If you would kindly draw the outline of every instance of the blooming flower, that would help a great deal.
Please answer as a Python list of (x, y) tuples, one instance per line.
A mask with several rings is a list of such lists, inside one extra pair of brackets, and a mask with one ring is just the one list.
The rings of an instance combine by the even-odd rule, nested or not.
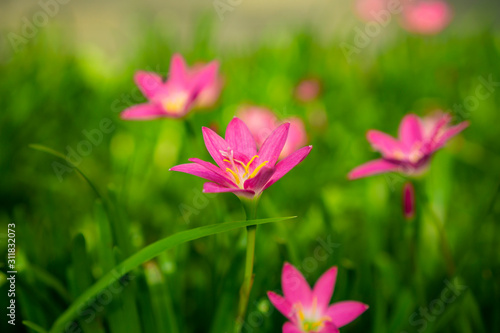
[(189, 69), (181, 55), (175, 54), (172, 58), (170, 66), (168, 79), (164, 82), (158, 74), (150, 72), (140, 71), (135, 74), (134, 78), (137, 85), (149, 102), (132, 106), (126, 109), (121, 115), (122, 119), (133, 120), (147, 120), (162, 117), (179, 118), (185, 116), (190, 110), (200, 95), (207, 89), (216, 84), (217, 80), (218, 62), (214, 61), (195, 71)]
[(315, 99), (319, 96), (321, 90), (321, 86), (320, 81), (314, 78), (306, 79), (299, 82), (299, 83), (295, 89), (295, 96), (299, 101), (303, 102), (307, 102), (311, 101)]
[(396, 171), (410, 175), (418, 174), (424, 171), (429, 164), (432, 154), (444, 146), (448, 140), (466, 128), (470, 124), (466, 121), (454, 126), (448, 126), (451, 119), (450, 114), (439, 114), (422, 119), (412, 113), (404, 117), (399, 128), (399, 138), (396, 139), (384, 133), (374, 130), (368, 131), (367, 138), (373, 148), (382, 154), (382, 158), (371, 161), (356, 168), (349, 173), (348, 179), (355, 179), (381, 173)]
[(286, 119), (281, 122), (277, 119), (276, 115), (269, 109), (255, 106), (243, 107), (238, 112), (238, 117), (247, 125), (255, 140), (258, 148), (260, 148), (269, 134), (282, 123), (286, 122), (290, 123), (290, 127), (285, 145), (280, 155), (279, 159), (283, 159), (307, 143), (307, 137), (305, 127), (303, 121), (297, 117), (291, 117)]
[(202, 128), (204, 140), (208, 151), (218, 166), (194, 157), (188, 160), (193, 163), (178, 165), (169, 170), (187, 173), (209, 180), (204, 186), (203, 191), (207, 193), (232, 192), (241, 197), (252, 198), (259, 195), (302, 161), (311, 151), (312, 146), (306, 146), (296, 151), (278, 163), (278, 158), (285, 144), (290, 127), (289, 123), (282, 124), (273, 131), (266, 139), (257, 153), (256, 143), (250, 131), (243, 121), (235, 116), (226, 128), (225, 140), (206, 126)]
[(412, 219), (415, 215), (415, 190), (413, 184), (410, 182), (406, 182), (403, 187), (403, 212), (406, 219)]
[(339, 328), (346, 325), (354, 320), (369, 308), (367, 305), (356, 301), (344, 301), (329, 305), (330, 300), (333, 294), (337, 275), (337, 267), (331, 268), (320, 277), (312, 290), (303, 276), (295, 267), (285, 262), (282, 273), (282, 287), (284, 296), (280, 296), (273, 292), (268, 292), (268, 296), (272, 304), (290, 321), (283, 325), (283, 333), (299, 333), (304, 332), (327, 333), (339, 332)]
[(450, 23), (452, 14), (448, 4), (443, 1), (420, 1), (415, 3), (410, 2), (404, 6), (402, 14), (402, 26), (407, 30), (414, 33), (423, 34), (435, 34), (440, 32)]

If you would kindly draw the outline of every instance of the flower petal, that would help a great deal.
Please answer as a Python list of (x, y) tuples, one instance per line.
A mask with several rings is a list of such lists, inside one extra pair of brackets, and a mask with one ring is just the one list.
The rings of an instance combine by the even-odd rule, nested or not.
[(179, 54), (174, 54), (171, 59), (169, 71), (168, 81), (180, 83), (181, 85), (185, 85), (189, 81), (189, 77), (186, 64), (184, 58)]
[(348, 179), (352, 180), (373, 175), (393, 171), (397, 171), (400, 167), (399, 165), (382, 159), (376, 159), (378, 160), (373, 160), (359, 166), (352, 170), (348, 175)]
[(142, 71), (138, 71), (134, 76), (134, 81), (146, 98), (150, 99), (153, 98), (157, 91), (163, 86), (163, 82), (161, 76), (155, 73), (151, 72)]
[(289, 302), (283, 297), (273, 292), (269, 291), (267, 294), (270, 301), (276, 309), (282, 313), (285, 317), (291, 320), (292, 320), (291, 315), (292, 317), (293, 311), (293, 305)]
[(256, 193), (260, 193), (266, 184), (273, 175), (275, 173), (275, 169), (274, 167), (270, 168), (266, 167), (263, 167), (258, 173), (255, 177), (246, 180), (244, 184), (244, 188), (252, 190), (256, 192)]
[(306, 146), (296, 151), (288, 156), (277, 164), (275, 168), (275, 172), (269, 181), (265, 186), (264, 189), (266, 189), (272, 185), (292, 169), (306, 158), (312, 149), (312, 146)]
[(410, 114), (405, 116), (401, 122), (399, 129), (399, 139), (404, 146), (408, 149), (411, 149), (416, 142), (422, 141), (422, 134), (421, 125), (419, 117), (413, 114)]
[(392, 155), (393, 152), (397, 150), (401, 150), (401, 143), (397, 140), (391, 136), (382, 132), (375, 130), (369, 130), (367, 133), (367, 139), (370, 143), (374, 149), (380, 152), (384, 155)]
[(334, 323), (330, 322), (326, 322), (324, 325), (324, 327), (318, 332), (321, 333), (338, 333), (340, 332), (338, 328)]
[(256, 194), (253, 191), (249, 190), (245, 190), (237, 188), (233, 188), (225, 187), (215, 183), (209, 182), (205, 183), (204, 182), (203, 192), (206, 193), (222, 193), (231, 192), (239, 196), (239, 195), (251, 198)]
[(210, 154), (214, 160), (219, 166), (221, 169), (225, 170), (227, 166), (223, 161), (224, 157), (222, 155), (220, 151), (226, 151), (230, 148), (228, 143), (215, 132), (209, 128), (203, 126), (202, 130), (205, 143), (207, 149)]
[(191, 87), (194, 91), (197, 96), (200, 91), (214, 84), (216, 84), (217, 80), (217, 74), (219, 66), (218, 61), (212, 61), (206, 65), (194, 75), (193, 79), (192, 77)]
[(219, 184), (226, 186), (237, 186), (222, 175), (216, 172), (212, 171), (205, 167), (199, 164), (195, 163), (189, 163), (187, 164), (183, 164), (172, 167), (169, 171), (174, 171), (181, 172), (197, 176)]
[(285, 333), (303, 333), (303, 331), (296, 326), (290, 322), (286, 322), (283, 326), (282, 332)]
[(313, 297), (316, 297), (318, 308), (319, 306), (320, 311), (324, 311), (328, 308), (331, 298), (333, 294), (336, 281), (337, 273), (337, 267), (332, 267), (319, 278), (314, 286), (313, 291)]
[(327, 311), (327, 315), (331, 318), (333, 322), (337, 327), (341, 327), (353, 321), (354, 320), (369, 308), (368, 305), (355, 301), (344, 301), (336, 303), (329, 307)]
[(120, 115), (122, 119), (127, 120), (148, 120), (167, 116), (166, 115), (165, 112), (159, 107), (157, 105), (148, 103), (143, 103), (145, 104), (140, 104), (132, 106), (124, 110)]
[(285, 263), (283, 268), (282, 275), (282, 287), (284, 296), (291, 304), (300, 303), (305, 307), (309, 307), (312, 302), (312, 292), (309, 285), (303, 276), (295, 267), (288, 263)]
[(235, 186), (236, 188), (236, 185), (231, 178), (228, 178), (228, 175), (226, 171), (222, 171), (221, 169), (209, 162), (207, 162), (197, 158), (189, 158), (188, 161), (199, 164), (200, 165), (213, 172), (218, 174), (223, 177), (226, 178), (229, 186)]
[(235, 116), (228, 125), (226, 130), (225, 139), (228, 144), (234, 149), (246, 155), (250, 158), (257, 154), (256, 144), (254, 139), (250, 131), (244, 122)]
[(290, 125), (289, 123), (284, 123), (275, 129), (268, 137), (263, 144), (258, 153), (259, 157), (258, 162), (255, 164), (258, 165), (264, 161), (268, 161), (267, 165), (271, 166), (275, 165), (286, 142)]
[(470, 125), (469, 121), (465, 121), (461, 123), (448, 129), (438, 138), (436, 143), (432, 148), (433, 152), (434, 151), (443, 147), (447, 142), (449, 140), (454, 136), (458, 134)]

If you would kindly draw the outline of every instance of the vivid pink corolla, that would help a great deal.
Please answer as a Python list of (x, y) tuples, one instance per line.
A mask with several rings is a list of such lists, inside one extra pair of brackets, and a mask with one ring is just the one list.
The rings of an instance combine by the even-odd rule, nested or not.
[(339, 332), (339, 328), (348, 324), (354, 320), (369, 308), (367, 305), (356, 301), (344, 301), (336, 303), (332, 305), (329, 304), (335, 288), (337, 273), (337, 267), (331, 268), (320, 277), (312, 289), (303, 276), (295, 267), (288, 263), (285, 263), (282, 272), (282, 286), (284, 297), (272, 292), (268, 292), (268, 296), (272, 304), (290, 321), (283, 325), (283, 333), (300, 333), (304, 332), (327, 333)]
[(243, 121), (236, 117), (228, 124), (225, 135), (225, 139), (221, 137), (211, 129), (204, 127), (202, 128), (205, 146), (217, 165), (195, 158), (189, 158), (190, 163), (175, 166), (169, 170), (192, 174), (210, 181), (204, 184), (203, 191), (207, 193), (232, 192), (241, 197), (250, 198), (258, 197), (266, 189), (277, 181), (297, 165), (310, 153), (312, 146), (307, 146), (297, 150), (278, 163), (278, 159), (287, 139), (290, 123), (282, 124), (269, 135), (258, 152), (256, 143), (250, 131)]
[(401, 19), (401, 25), (407, 30), (414, 33), (423, 34), (437, 34), (447, 27), (451, 20), (452, 14), (449, 5), (443, 1), (418, 1), (414, 2), (409, 2), (404, 6)]
[(248, 106), (240, 109), (237, 113), (239, 118), (246, 124), (253, 136), (257, 144), (257, 148), (261, 147), (267, 137), (272, 131), (283, 123), (290, 123), (290, 126), (286, 143), (281, 152), (279, 159), (283, 159), (307, 143), (307, 136), (304, 123), (299, 117), (292, 117), (279, 121), (276, 115), (270, 109), (254, 106)]
[(135, 74), (134, 79), (137, 85), (149, 102), (128, 107), (121, 115), (122, 118), (128, 120), (148, 120), (162, 117), (177, 118), (181, 118), (187, 114), (207, 89), (214, 89), (213, 86), (217, 84), (217, 74), (219, 65), (217, 61), (213, 61), (195, 70), (189, 69), (181, 55), (175, 54), (172, 58), (169, 71), (169, 75), (165, 83), (159, 74), (151, 72), (140, 71)]
[(387, 172), (400, 172), (409, 175), (415, 175), (425, 171), (434, 152), (435, 152), (444, 146), (448, 140), (459, 133), (470, 124), (466, 121), (454, 126), (450, 126), (451, 114), (438, 113), (422, 119), (413, 114), (406, 115), (403, 119), (399, 127), (399, 138), (397, 139), (377, 130), (370, 130), (367, 134), (367, 138), (373, 148), (382, 154), (382, 158), (371, 161), (356, 168), (349, 173), (348, 178), (353, 179), (364, 177)]

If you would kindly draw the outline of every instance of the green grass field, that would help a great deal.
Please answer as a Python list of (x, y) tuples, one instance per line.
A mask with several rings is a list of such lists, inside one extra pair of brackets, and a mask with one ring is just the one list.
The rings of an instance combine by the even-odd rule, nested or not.
[[(257, 218), (298, 217), (257, 227), (255, 278), (243, 332), (280, 332), (285, 318), (272, 307), (265, 293), (269, 290), (280, 291), (281, 268), (288, 261), (301, 270), (311, 284), (332, 265), (340, 267), (333, 301), (356, 300), (370, 305), (370, 309), (340, 331), (389, 333), (396, 332), (500, 332), (500, 139), (500, 84), (492, 84), (489, 97), (479, 99), (475, 94), (484, 80), (500, 81), (500, 34), (488, 28), (466, 36), (453, 28), (433, 37), (411, 36), (401, 31), (384, 44), (360, 50), (348, 63), (339, 45), (343, 40), (336, 38), (327, 43), (316, 42), (314, 31), (298, 29), (285, 39), (263, 38), (261, 43), (244, 49), (214, 48), (209, 28), (200, 28), (189, 45), (144, 28), (144, 36), (118, 61), (81, 54), (68, 36), (51, 30), (58, 38), (48, 38), (42, 33), (20, 53), (6, 52), (0, 66), (0, 153), (1, 295), (3, 312), (8, 305), (7, 228), (15, 222), (16, 251), (16, 326), (9, 325), (5, 313), (1, 321), (2, 332), (37, 332), (21, 324), (26, 320), (48, 331), (54, 323), (89, 287), (110, 271), (118, 282), (101, 289), (96, 297), (80, 304), (74, 316), (62, 323), (66, 332), (208, 332), (215, 333), (232, 332), (244, 267), (246, 235), (243, 227), (170, 247), (128, 272), (112, 268), (150, 244), (180, 232), (204, 226), (246, 220), (238, 198), (231, 194), (203, 195), (201, 179), (167, 170), (193, 156), (212, 161), (203, 144), (201, 126), (215, 125), (221, 133), (243, 102), (269, 107), (282, 118), (297, 115), (305, 121), (312, 153), (297, 167), (262, 195)], [(455, 122), (468, 119), (472, 125), (434, 156), (428, 173), (414, 181), (417, 194), (417, 215), (411, 222), (402, 218), (401, 191), (406, 177), (398, 174), (381, 175), (353, 181), (346, 180), (349, 170), (377, 156), (365, 139), (366, 130), (376, 129), (395, 135), (401, 118), (410, 111), (423, 116), (436, 108), (452, 112)], [(122, 121), (119, 115), (126, 107), (145, 101), (133, 83), (134, 71), (145, 68), (166, 75), (171, 55), (179, 51), (189, 63), (219, 59), (225, 83), (220, 100), (212, 110), (191, 113), (185, 121), (168, 119), (140, 122)], [(88, 180), (57, 157), (29, 147), (33, 144), (42, 145), (66, 155), (87, 140), (84, 131), (100, 130), (103, 138), (73, 159)], [(301, 104), (293, 97), (293, 89), (302, 78), (313, 76), (322, 82), (322, 93), (316, 101)]]

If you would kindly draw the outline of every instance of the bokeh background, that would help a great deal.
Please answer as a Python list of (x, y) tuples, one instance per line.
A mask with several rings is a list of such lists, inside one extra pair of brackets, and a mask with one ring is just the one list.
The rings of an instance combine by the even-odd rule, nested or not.
[[(267, 302), (266, 290), (279, 290), (282, 262), (289, 261), (301, 270), (311, 284), (333, 264), (340, 268), (333, 301), (354, 299), (369, 304), (370, 309), (341, 332), (500, 332), (500, 198), (500, 150), (499, 137), (500, 85), (491, 84), (491, 95), (470, 105), (484, 79), (500, 83), (500, 38), (497, 1), (449, 1), (454, 17), (444, 30), (429, 36), (403, 30), (398, 14), (355, 54), (347, 58), (342, 45), (355, 43), (358, 29), (365, 29), (367, 22), (359, 19), (349, 1), (221, 1), (231, 7), (221, 15), (210, 1), (71, 1), (52, 3), (53, 16), (31, 32), (27, 26), (49, 1), (0, 1), (0, 233), (2, 313), (6, 312), (8, 286), (6, 282), (7, 224), (15, 222), (17, 251), (16, 326), (8, 325), (5, 313), (0, 324), (3, 332), (32, 332), (20, 322), (26, 319), (46, 329), (85, 290), (107, 270), (104, 255), (111, 253), (117, 262), (149, 244), (180, 231), (211, 224), (245, 219), (237, 198), (230, 194), (203, 197), (201, 178), (169, 172), (169, 168), (194, 156), (209, 160), (201, 135), (201, 125), (219, 129), (220, 134), (241, 105), (259, 105), (273, 110), (281, 119), (296, 115), (304, 121), (313, 150), (307, 159), (262, 196), (258, 217), (298, 216), (295, 220), (264, 225), (258, 229), (254, 288), (251, 295), (246, 332), (279, 332), (285, 319)], [(239, 230), (191, 242), (168, 251), (132, 272), (122, 291), (96, 312), (91, 322), (77, 321), (80, 332), (231, 332), (243, 270), (245, 232)], [(352, 168), (377, 156), (366, 141), (365, 132), (372, 127), (396, 135), (399, 120), (410, 111), (422, 116), (437, 109), (451, 112), (455, 121), (468, 120), (472, 125), (436, 155), (427, 174), (414, 181), (417, 193), (417, 216), (409, 222), (402, 217), (401, 190), (407, 177), (393, 173), (349, 182), (346, 175)], [(133, 73), (140, 69), (167, 74), (170, 57), (178, 51), (191, 63), (219, 59), (225, 84), (217, 104), (209, 110), (190, 114), (187, 121), (171, 120), (125, 122), (118, 116), (127, 106), (145, 101), (133, 83)], [(77, 165), (115, 208), (112, 242), (102, 244), (103, 226), (107, 224), (102, 204), (86, 181), (74, 171), (57, 176), (52, 163), (65, 161), (28, 147), (38, 143), (65, 154), (86, 139), (84, 132), (98, 129), (103, 119), (110, 119), (113, 128)], [(318, 97), (301, 102), (293, 92), (299, 81), (313, 77), (322, 85)], [(451, 303), (440, 300), (450, 284), (463, 287)], [(443, 255), (449, 249), (454, 268), (449, 270)], [(127, 248), (116, 246), (119, 238), (126, 239)], [(194, 208), (188, 217), (180, 207)]]

